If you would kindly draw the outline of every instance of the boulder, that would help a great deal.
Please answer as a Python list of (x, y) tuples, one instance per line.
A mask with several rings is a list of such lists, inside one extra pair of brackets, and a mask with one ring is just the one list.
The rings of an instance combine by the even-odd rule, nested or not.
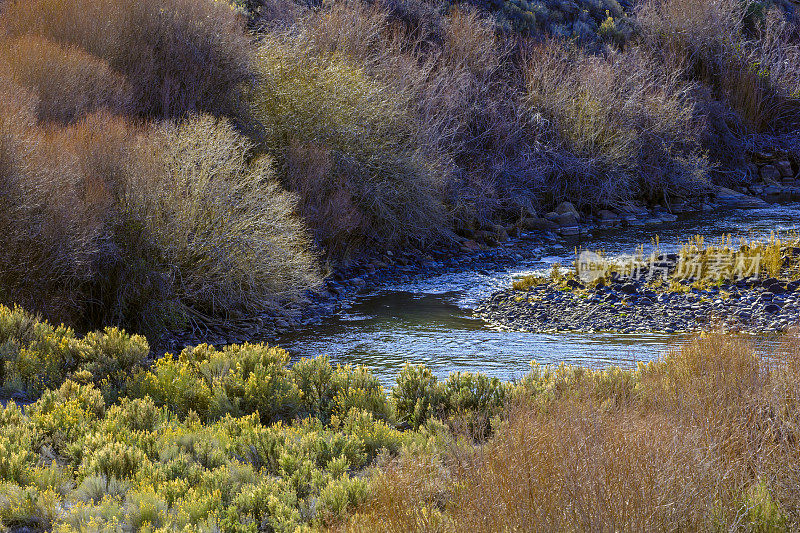
[(570, 213), (574, 214), (576, 218), (580, 219), (580, 215), (575, 206), (570, 202), (563, 202), (557, 206), (555, 210), (556, 214), (562, 215)]
[(605, 227), (612, 227), (621, 224), (621, 220), (619, 216), (615, 213), (609, 210), (600, 210), (597, 215), (598, 222), (600, 226)]
[(579, 220), (575, 213), (568, 213), (570, 212), (559, 215), (554, 221), (561, 227), (571, 227), (578, 226)]
[(599, 211), (597, 215), (600, 220), (620, 221), (620, 217), (615, 213), (609, 210), (604, 209)]
[(518, 226), (524, 231), (555, 231), (559, 228), (558, 224), (550, 220), (543, 218), (528, 217), (519, 221)]
[(781, 172), (773, 165), (769, 164), (761, 167), (760, 170), (760, 175), (763, 181), (767, 183), (775, 183), (781, 180)]
[(783, 178), (790, 177), (790, 178), (794, 176), (794, 172), (793, 171), (791, 162), (787, 160), (782, 160), (775, 163), (775, 167)]
[(764, 201), (758, 198), (731, 190), (724, 187), (719, 187), (716, 192), (716, 199), (719, 204), (724, 207), (735, 208), (745, 208), (762, 207), (766, 205)]

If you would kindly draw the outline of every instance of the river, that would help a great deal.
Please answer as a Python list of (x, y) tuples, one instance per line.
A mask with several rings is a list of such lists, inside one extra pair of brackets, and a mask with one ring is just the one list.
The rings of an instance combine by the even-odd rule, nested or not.
[[(656, 358), (672, 345), (682, 342), (683, 336), (662, 334), (539, 334), (504, 331), (472, 316), (472, 310), (478, 301), (509, 285), (515, 277), (534, 272), (546, 272), (556, 262), (569, 266), (574, 258), (574, 241), (559, 249), (543, 249), (540, 257), (525, 258), (513, 267), (461, 272), (419, 278), (356, 296), (342, 311), (320, 323), (295, 331), (278, 339), (278, 343), (296, 356), (311, 357), (328, 353), (334, 363), (366, 365), (374, 372), (385, 386), (391, 386), (404, 362), (425, 363), (440, 379), (455, 371), (480, 372), (506, 380), (512, 380), (527, 373), (531, 359), (543, 364), (569, 363), (598, 368), (614, 365), (627, 367)], [(683, 217), (674, 223), (657, 226), (598, 231), (580, 243), (583, 248), (604, 251), (610, 255), (634, 253), (638, 246), (644, 245), (647, 252), (653, 239), (658, 235), (661, 252), (674, 251), (695, 234), (703, 234), (708, 242), (729, 233), (734, 237), (768, 237), (771, 232), (785, 233), (800, 228), (800, 202), (742, 211), (720, 211)]]

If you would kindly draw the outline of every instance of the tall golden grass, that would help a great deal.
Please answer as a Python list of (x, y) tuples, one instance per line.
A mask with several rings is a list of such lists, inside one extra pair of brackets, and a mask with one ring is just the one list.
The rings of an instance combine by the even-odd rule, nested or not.
[(594, 371), (576, 368), (537, 371), (518, 384), (517, 397), (491, 440), (480, 446), (456, 444), (443, 453), (409, 452), (372, 474), (370, 500), (340, 529), (356, 531), (426, 531), (699, 530), (736, 529), (769, 531), (793, 529), (800, 523), (800, 452), (798, 437), (800, 377), (800, 340), (794, 335), (766, 356), (757, 354), (750, 340), (713, 335), (695, 339), (657, 362), (641, 365), (637, 371)]

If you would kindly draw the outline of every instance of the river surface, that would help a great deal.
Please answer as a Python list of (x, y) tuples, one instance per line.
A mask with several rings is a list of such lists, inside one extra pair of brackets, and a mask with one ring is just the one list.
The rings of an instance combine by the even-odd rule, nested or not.
[(681, 342), (685, 337), (665, 334), (613, 334), (591, 333), (537, 334), (501, 330), (471, 315), (477, 302), (510, 285), (513, 279), (524, 274), (548, 271), (555, 262), (570, 266), (574, 258), (574, 244), (590, 250), (604, 250), (608, 255), (631, 254), (642, 244), (647, 254), (654, 238), (658, 235), (661, 252), (676, 251), (682, 243), (696, 234), (705, 235), (706, 242), (715, 241), (727, 234), (737, 237), (768, 237), (771, 232), (785, 233), (798, 230), (800, 223), (800, 202), (746, 211), (723, 211), (685, 217), (674, 223), (657, 226), (598, 231), (590, 238), (571, 242), (561, 249), (543, 248), (542, 257), (525, 259), (512, 267), (460, 272), (418, 278), (358, 296), (338, 314), (278, 339), (278, 343), (297, 356), (311, 357), (328, 353), (335, 364), (364, 364), (374, 372), (385, 386), (391, 386), (404, 362), (425, 363), (440, 379), (455, 371), (481, 372), (507, 381), (520, 377), (528, 371), (532, 360), (545, 364), (567, 363), (599, 368), (615, 365), (623, 368), (656, 358), (671, 346)]

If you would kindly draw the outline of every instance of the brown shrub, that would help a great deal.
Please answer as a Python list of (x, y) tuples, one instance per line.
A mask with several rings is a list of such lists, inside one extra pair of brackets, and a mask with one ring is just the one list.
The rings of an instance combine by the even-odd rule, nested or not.
[(0, 26), (11, 36), (34, 34), (64, 45), (74, 45), (107, 62), (112, 68), (126, 76), (134, 91), (140, 114), (153, 117), (174, 117), (201, 111), (217, 114), (229, 114), (235, 111), (237, 87), (249, 79), (248, 65), (250, 49), (248, 40), (235, 13), (226, 3), (209, 0), (171, 0), (158, 2), (147, 0), (11, 0), (6, 4), (0, 20)]
[(44, 140), (45, 134), (35, 127), (35, 99), (20, 89), (14, 89), (7, 78), (0, 77), (2, 99), (0, 145), (0, 245), (0, 284), (2, 301), (22, 304), (43, 313), (50, 319), (75, 323), (81, 315), (84, 303), (79, 288), (91, 277), (92, 256), (97, 248), (101, 230), (85, 204), (80, 192), (81, 178), (75, 153), (63, 146)]
[(27, 35), (1, 43), (0, 48), (0, 61), (7, 64), (10, 76), (18, 84), (27, 88), (38, 97), (37, 116), (39, 121), (53, 121), (70, 123), (98, 109), (109, 109), (121, 114), (127, 114), (134, 110), (134, 101), (131, 88), (122, 75), (112, 70), (104, 60), (99, 59), (76, 47), (60, 45), (34, 35)]

